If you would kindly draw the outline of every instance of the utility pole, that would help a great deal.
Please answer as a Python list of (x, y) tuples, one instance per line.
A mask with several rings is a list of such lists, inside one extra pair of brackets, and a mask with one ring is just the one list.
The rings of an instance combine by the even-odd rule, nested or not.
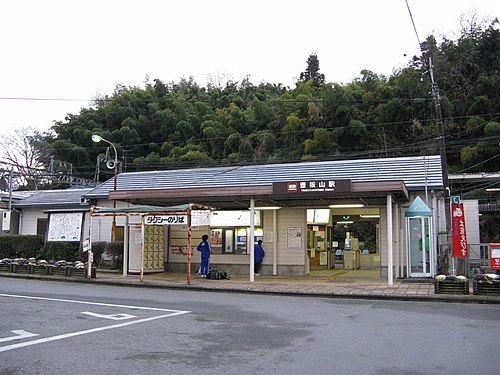
[(445, 209), (446, 233), (447, 243), (448, 247), (446, 251), (446, 255), (449, 259), (451, 256), (450, 248), (451, 230), (450, 197), (450, 191), (448, 174), (446, 153), (444, 131), (444, 127), (440, 99), (439, 89), (437, 84), (434, 79), (432, 58), (429, 58), (429, 69), (432, 85), (432, 93), (434, 101), (439, 137), (438, 135), (443, 183), (444, 192), (443, 193)]

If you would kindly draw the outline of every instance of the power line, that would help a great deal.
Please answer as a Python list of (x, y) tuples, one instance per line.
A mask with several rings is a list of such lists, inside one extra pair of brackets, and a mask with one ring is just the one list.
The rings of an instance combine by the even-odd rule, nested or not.
[(419, 48), (421, 45), (420, 38), (419, 38), (415, 23), (414, 21), (410, 7), (408, 3), (408, 0), (405, 0), (411, 20), (415, 33), (418, 42)]
[(46, 98), (26, 97), (0, 97), (0, 100), (24, 101), (71, 101), (76, 102), (78, 101), (83, 102), (87, 102), (95, 100), (96, 99), (85, 99), (65, 98)]

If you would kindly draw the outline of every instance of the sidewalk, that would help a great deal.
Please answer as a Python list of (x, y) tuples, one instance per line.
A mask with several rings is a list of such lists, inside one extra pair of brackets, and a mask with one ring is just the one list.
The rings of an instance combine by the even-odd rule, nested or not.
[(38, 279), (125, 286), (130, 287), (147, 287), (188, 290), (240, 293), (253, 293), (298, 296), (306, 296), (335, 298), (378, 299), (471, 303), (479, 303), (500, 304), (500, 295), (472, 295), (472, 285), (470, 285), (470, 295), (448, 294), (435, 294), (432, 280), (413, 282), (406, 280), (395, 280), (393, 286), (388, 286), (387, 279), (371, 277), (356, 277), (356, 273), (350, 273), (349, 277), (306, 276), (300, 277), (256, 276), (254, 282), (250, 282), (248, 276), (231, 276), (231, 280), (217, 280), (203, 279), (192, 273), (190, 285), (187, 285), (187, 274), (161, 273), (145, 274), (141, 283), (139, 275), (130, 275), (124, 276), (115, 272), (97, 270), (96, 279), (86, 279), (75, 277), (66, 277), (13, 274), (0, 274), (1, 276), (10, 277), (36, 278)]
[(96, 279), (87, 279), (76, 277), (29, 275), (25, 274), (3, 273), (0, 276), (72, 282), (76, 282), (123, 286), (130, 287), (146, 287), (203, 291), (238, 293), (253, 293), (298, 296), (337, 298), (376, 299), (383, 299), (421, 301), (500, 304), (500, 295), (472, 295), (472, 284), (470, 284), (470, 295), (450, 294), (435, 294), (433, 280), (425, 280), (418, 282), (406, 280), (395, 280), (392, 286), (388, 286), (387, 279), (375, 277), (357, 277), (356, 273), (351, 272), (349, 277), (306, 276), (300, 277), (256, 276), (254, 282), (249, 282), (249, 276), (233, 275), (230, 280), (217, 280), (203, 279), (192, 273), (190, 285), (187, 284), (187, 274), (163, 273), (145, 274), (141, 283), (139, 275), (130, 275), (124, 276), (115, 272), (97, 270)]

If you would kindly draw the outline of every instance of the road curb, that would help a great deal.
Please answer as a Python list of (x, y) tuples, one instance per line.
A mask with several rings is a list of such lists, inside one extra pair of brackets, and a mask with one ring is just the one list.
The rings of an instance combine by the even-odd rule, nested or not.
[(80, 283), (114, 286), (141, 288), (149, 288), (207, 292), (220, 292), (224, 293), (274, 295), (279, 296), (286, 296), (324, 298), (341, 299), (374, 300), (384, 300), (428, 302), (464, 303), (487, 304), (500, 304), (500, 297), (472, 295), (452, 295), (448, 294), (430, 295), (373, 294), (357, 293), (330, 293), (311, 291), (306, 292), (298, 290), (293, 291), (287, 290), (274, 290), (243, 287), (234, 286), (230, 287), (221, 287), (217, 285), (204, 284), (203, 286), (195, 285), (186, 285), (162, 283), (148, 281), (140, 284), (136, 282), (105, 280), (97, 278), (93, 279), (50, 276), (39, 275), (17, 274), (6, 273), (0, 275), (0, 277), (30, 279), (49, 281)]

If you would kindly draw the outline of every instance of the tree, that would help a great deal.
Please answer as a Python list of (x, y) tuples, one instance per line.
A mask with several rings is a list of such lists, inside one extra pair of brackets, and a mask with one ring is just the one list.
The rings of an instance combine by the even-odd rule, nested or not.
[(44, 176), (46, 173), (45, 167), (48, 166), (49, 156), (47, 148), (44, 145), (42, 134), (29, 127), (15, 129), (13, 133), (5, 135), (0, 141), (0, 165), (7, 170), (12, 170), (16, 180), (16, 184), (23, 186), (27, 189), (35, 189), (38, 183), (43, 182), (47, 182)]
[(309, 57), (307, 61), (307, 66), (306, 71), (302, 72), (299, 79), (302, 82), (306, 82), (312, 80), (314, 85), (317, 86), (323, 85), (325, 82), (325, 78), (324, 74), (319, 73), (320, 68), (319, 65), (319, 60), (316, 54), (312, 53)]

